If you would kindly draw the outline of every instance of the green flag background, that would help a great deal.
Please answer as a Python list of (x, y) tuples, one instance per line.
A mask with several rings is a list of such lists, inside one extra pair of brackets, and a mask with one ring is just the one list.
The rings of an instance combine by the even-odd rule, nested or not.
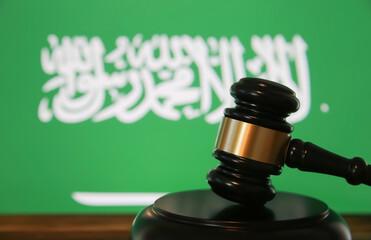
[[(371, 163), (370, 126), (370, 107), (371, 1), (168, 1), (13, 1), (1, 0), (0, 5), (1, 52), (0, 63), (1, 138), (0, 144), (0, 213), (132, 213), (142, 209), (146, 202), (123, 203), (126, 193), (148, 194), (207, 188), (206, 173), (219, 163), (211, 155), (223, 107), (232, 104), (228, 95), (229, 85), (243, 76), (260, 76), (294, 87), (302, 104), (301, 111), (290, 119), (296, 129), (291, 136), (308, 141), (348, 158), (359, 156)], [(371, 188), (367, 186), (350, 186), (344, 179), (296, 170), (284, 167), (282, 175), (271, 178), (277, 190), (304, 194), (323, 200), (332, 208), (342, 213), (371, 213)], [(93, 202), (79, 201), (79, 195), (89, 193)], [(93, 200), (96, 193), (107, 193), (101, 202)], [(121, 199), (118, 203), (110, 197)]]

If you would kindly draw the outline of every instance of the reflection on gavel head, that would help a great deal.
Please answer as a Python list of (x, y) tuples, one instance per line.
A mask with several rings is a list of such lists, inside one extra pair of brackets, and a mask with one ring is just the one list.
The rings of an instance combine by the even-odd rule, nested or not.
[(224, 198), (246, 205), (261, 205), (268, 201), (273, 199), (275, 195), (275, 191), (270, 179), (270, 175), (279, 175), (284, 164), (286, 152), (290, 141), (290, 134), (294, 128), (285, 120), (289, 114), (298, 110), (299, 102), (292, 90), (278, 83), (256, 78), (244, 78), (231, 86), (231, 94), (235, 99), (236, 107), (225, 109), (225, 115), (220, 126), (215, 148), (212, 155), (222, 163), (208, 173), (207, 180), (213, 191)]

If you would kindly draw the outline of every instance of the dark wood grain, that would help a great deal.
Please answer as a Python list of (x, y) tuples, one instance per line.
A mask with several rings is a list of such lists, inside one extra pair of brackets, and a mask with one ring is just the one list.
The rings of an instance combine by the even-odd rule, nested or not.
[[(129, 240), (131, 225), (135, 215), (0, 215), (0, 240), (32, 240), (36, 239), (65, 240), (75, 239), (104, 240)], [(348, 223), (353, 235), (353, 240), (371, 240), (371, 215), (343, 215)]]
[(0, 216), (0, 239), (70, 239), (109, 240), (129, 240), (131, 225), (135, 216), (133, 215), (8, 215)]
[(352, 233), (353, 239), (354, 240), (371, 240), (371, 215), (343, 215), (344, 218), (347, 222)]

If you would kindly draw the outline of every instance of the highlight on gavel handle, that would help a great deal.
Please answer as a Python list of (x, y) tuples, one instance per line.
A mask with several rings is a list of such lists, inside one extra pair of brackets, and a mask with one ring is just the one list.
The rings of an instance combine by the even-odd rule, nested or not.
[(347, 182), (353, 185), (357, 185), (362, 183), (371, 186), (371, 165), (369, 165), (361, 158), (357, 157), (350, 159), (345, 158), (323, 149), (309, 142), (304, 142), (299, 139), (292, 139), (290, 142), (286, 156), (286, 165), (292, 168), (298, 168), (299, 170), (313, 172), (328, 174), (345, 178)]

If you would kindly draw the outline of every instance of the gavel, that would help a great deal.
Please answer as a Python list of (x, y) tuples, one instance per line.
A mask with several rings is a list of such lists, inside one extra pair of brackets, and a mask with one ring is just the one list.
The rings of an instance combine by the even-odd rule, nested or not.
[(292, 139), (290, 134), (294, 127), (285, 120), (292, 113), (298, 110), (300, 103), (291, 89), (278, 83), (258, 78), (243, 78), (232, 85), (230, 92), (235, 99), (236, 107), (225, 109), (223, 119), (220, 125), (213, 156), (221, 162), (215, 169), (208, 171), (207, 180), (213, 192), (224, 198), (244, 205), (255, 206), (260, 206), (273, 199), (275, 195), (275, 189), (270, 180), (270, 175), (279, 175), (282, 171), (282, 166), (286, 165), (292, 168), (297, 168), (302, 171), (307, 171), (327, 174), (345, 178), (347, 182), (353, 185), (364, 184), (371, 186), (371, 167), (362, 158), (356, 157), (349, 159), (340, 156), (323, 149), (309, 142), (304, 142), (298, 139)]

